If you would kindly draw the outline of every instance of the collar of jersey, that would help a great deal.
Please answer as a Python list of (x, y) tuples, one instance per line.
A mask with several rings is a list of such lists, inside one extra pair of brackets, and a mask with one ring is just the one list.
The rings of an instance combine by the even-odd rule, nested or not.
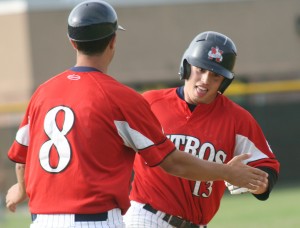
[[(185, 101), (184, 96), (184, 86), (180, 86), (182, 87), (178, 87), (176, 90), (177, 95), (183, 100)], [(186, 103), (188, 106), (191, 112), (193, 112), (196, 107), (196, 105), (192, 104), (190, 104), (186, 102)]]
[(75, 67), (71, 67), (70, 70), (77, 72), (89, 72), (96, 71), (101, 72), (101, 71), (97, 69), (92, 67), (80, 66), (73, 66)]

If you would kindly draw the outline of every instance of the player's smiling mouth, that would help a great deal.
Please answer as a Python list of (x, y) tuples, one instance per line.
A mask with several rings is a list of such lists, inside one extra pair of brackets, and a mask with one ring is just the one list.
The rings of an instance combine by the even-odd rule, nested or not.
[(196, 86), (195, 89), (196, 87), (196, 91), (198, 95), (202, 96), (206, 94), (208, 90), (208, 89), (201, 86)]

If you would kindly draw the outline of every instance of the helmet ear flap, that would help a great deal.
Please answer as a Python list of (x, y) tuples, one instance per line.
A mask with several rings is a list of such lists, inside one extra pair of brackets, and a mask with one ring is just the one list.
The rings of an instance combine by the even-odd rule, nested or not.
[(234, 78), (231, 79), (225, 78), (224, 79), (220, 86), (218, 90), (222, 95), (224, 92), (231, 83), (232, 82)]
[(182, 65), (181, 69), (180, 70), (180, 80), (187, 79), (188, 79), (191, 73), (191, 65), (186, 61), (188, 60), (184, 59)]

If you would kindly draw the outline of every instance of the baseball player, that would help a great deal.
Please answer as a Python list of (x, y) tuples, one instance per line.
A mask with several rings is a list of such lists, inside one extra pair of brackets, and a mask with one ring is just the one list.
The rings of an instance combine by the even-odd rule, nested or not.
[(8, 190), (6, 201), (7, 208), (14, 212), (17, 205), (28, 197), (32, 221), (31, 228), (124, 227), (122, 216), (130, 206), (129, 197), (129, 188), (135, 154), (139, 153), (149, 166), (159, 166), (171, 174), (194, 180), (225, 180), (232, 184), (254, 189), (258, 186), (265, 186), (268, 178), (266, 173), (243, 164), (242, 160), (250, 156), (241, 156), (230, 165), (224, 165), (200, 160), (176, 150), (174, 144), (163, 134), (160, 123), (152, 112), (146, 100), (138, 93), (120, 83), (107, 74), (108, 68), (113, 58), (116, 44), (116, 31), (122, 29), (118, 24), (116, 11), (104, 1), (91, 0), (80, 3), (71, 12), (68, 19), (68, 35), (71, 43), (76, 51), (77, 60), (75, 66), (55, 76), (38, 87), (31, 99), (14, 141), (8, 153), (9, 158), (16, 163), (16, 171), (18, 182)]
[[(185, 80), (184, 86), (145, 92), (144, 96), (162, 125), (164, 131), (177, 148), (198, 158), (221, 164), (225, 164), (235, 156), (251, 152), (253, 156), (244, 162), (250, 166), (266, 171), (269, 175), (268, 184), (251, 190), (226, 183), (232, 194), (251, 192), (258, 200), (266, 200), (276, 182), (279, 171), (279, 163), (276, 159), (260, 127), (249, 112), (222, 95), (234, 78), (233, 70), (237, 53), (235, 45), (231, 39), (224, 35), (213, 31), (208, 31), (199, 34), (193, 39), (183, 56), (180, 66), (180, 78)], [(144, 160), (141, 156), (137, 156), (134, 165), (135, 176), (130, 194), (131, 206), (124, 218), (126, 225), (133, 228), (148, 227), (206, 227), (218, 210), (220, 202), (226, 188), (224, 181), (191, 181), (169, 175), (158, 167), (150, 169), (145, 164)]]

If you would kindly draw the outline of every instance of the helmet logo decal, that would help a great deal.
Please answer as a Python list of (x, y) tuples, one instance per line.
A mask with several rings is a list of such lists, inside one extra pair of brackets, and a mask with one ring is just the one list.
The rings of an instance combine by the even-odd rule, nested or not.
[(215, 46), (217, 47), (211, 47), (211, 49), (208, 53), (208, 58), (211, 60), (215, 59), (217, 63), (218, 62), (222, 62), (223, 58), (222, 53), (223, 55), (223, 51), (218, 48), (220, 47)]

